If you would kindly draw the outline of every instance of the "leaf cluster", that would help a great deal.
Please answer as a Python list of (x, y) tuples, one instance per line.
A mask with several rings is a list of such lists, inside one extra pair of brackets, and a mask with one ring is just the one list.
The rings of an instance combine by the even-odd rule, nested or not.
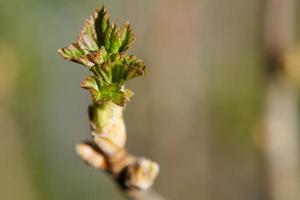
[(132, 47), (135, 40), (135, 36), (128, 21), (122, 27), (118, 27), (110, 21), (107, 11), (102, 5), (87, 19), (76, 41), (67, 47), (59, 49), (59, 53), (66, 59), (86, 66), (93, 74), (92, 76), (88, 76), (82, 81), (81, 86), (82, 88), (90, 90), (94, 102), (101, 103), (111, 101), (120, 106), (124, 106), (129, 99), (134, 94), (129, 90), (124, 90), (124, 83), (131, 79), (145, 74), (146, 67), (143, 61), (132, 55), (127, 55), (125, 51)]

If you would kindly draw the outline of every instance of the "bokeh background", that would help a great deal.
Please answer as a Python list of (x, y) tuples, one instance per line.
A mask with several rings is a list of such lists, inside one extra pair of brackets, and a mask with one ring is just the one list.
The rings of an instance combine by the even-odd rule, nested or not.
[(148, 76), (131, 81), (127, 86), (135, 92), (135, 96), (127, 106), (125, 115), (129, 137), (127, 148), (136, 155), (143, 155), (159, 162), (162, 170), (154, 187), (169, 200), (300, 200), (299, 108), (300, 53), (298, 44), (300, 29), (300, 0), (228, 0), (224, 1), (210, 0), (116, 0), (112, 1), (84, 0), (0, 0), (0, 200), (70, 200), (120, 200), (125, 199), (109, 177), (84, 165), (74, 152), (74, 145), (89, 136), (87, 109), (90, 99), (88, 92), (80, 89), (79, 82), (89, 73), (84, 67), (63, 60), (57, 53), (57, 49), (65, 46), (75, 39), (86, 17), (90, 15), (97, 5), (104, 3), (113, 21), (120, 25), (126, 20), (130, 21), (137, 35), (137, 42), (131, 53), (136, 54), (148, 64)]

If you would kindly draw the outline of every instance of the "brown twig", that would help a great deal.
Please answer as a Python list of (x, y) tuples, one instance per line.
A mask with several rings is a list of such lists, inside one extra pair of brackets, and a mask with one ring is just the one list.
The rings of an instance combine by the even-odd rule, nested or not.
[(110, 21), (108, 13), (104, 6), (100, 6), (96, 10), (86, 21), (76, 41), (64, 48), (59, 49), (59, 53), (67, 60), (84, 65), (93, 73), (81, 82), (80, 86), (85, 89), (89, 90), (93, 102), (88, 111), (89, 115), (92, 141), (80, 143), (76, 147), (77, 152), (82, 159), (91, 166), (99, 170), (106, 171), (115, 181), (118, 185), (128, 196), (140, 199), (158, 199), (154, 192), (148, 191), (158, 174), (159, 170), (159, 165), (155, 162), (142, 157), (136, 157), (128, 153), (125, 147), (127, 136), (123, 114), (124, 108), (134, 93), (130, 90), (125, 88), (125, 82), (137, 77), (145, 74), (146, 66), (144, 62), (133, 55), (127, 55), (125, 51), (132, 47), (135, 40), (135, 35), (128, 21), (121, 27), (116, 26), (113, 22)]

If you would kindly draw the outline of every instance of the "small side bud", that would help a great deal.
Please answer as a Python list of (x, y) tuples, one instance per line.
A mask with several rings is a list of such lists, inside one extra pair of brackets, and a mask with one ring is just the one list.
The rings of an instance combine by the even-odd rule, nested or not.
[(102, 155), (89, 144), (85, 143), (81, 143), (77, 145), (76, 146), (76, 150), (79, 156), (87, 163), (91, 166), (97, 169), (101, 169), (102, 170), (107, 168), (107, 165), (104, 156)]
[(128, 166), (127, 173), (127, 179), (125, 184), (126, 184), (128, 188), (135, 188), (141, 190), (145, 190), (151, 187), (153, 184), (159, 172), (159, 165), (156, 163), (150, 160), (143, 158), (139, 158), (134, 162)]

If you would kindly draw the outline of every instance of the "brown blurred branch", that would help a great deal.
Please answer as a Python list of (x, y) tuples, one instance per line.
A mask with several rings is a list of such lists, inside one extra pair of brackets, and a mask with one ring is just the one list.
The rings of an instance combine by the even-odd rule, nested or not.
[(266, 0), (266, 18), (265, 41), (267, 76), (267, 84), (265, 102), (265, 111), (264, 115), (266, 154), (267, 163), (269, 170), (269, 177), (272, 199), (277, 200), (294, 200), (299, 199), (300, 195), (299, 191), (300, 183), (298, 167), (299, 162), (298, 155), (298, 138), (297, 134), (298, 128), (297, 124), (298, 120), (296, 91), (292, 84), (286, 75), (286, 64), (283, 59), (286, 52), (294, 44), (295, 10), (295, 0)]

